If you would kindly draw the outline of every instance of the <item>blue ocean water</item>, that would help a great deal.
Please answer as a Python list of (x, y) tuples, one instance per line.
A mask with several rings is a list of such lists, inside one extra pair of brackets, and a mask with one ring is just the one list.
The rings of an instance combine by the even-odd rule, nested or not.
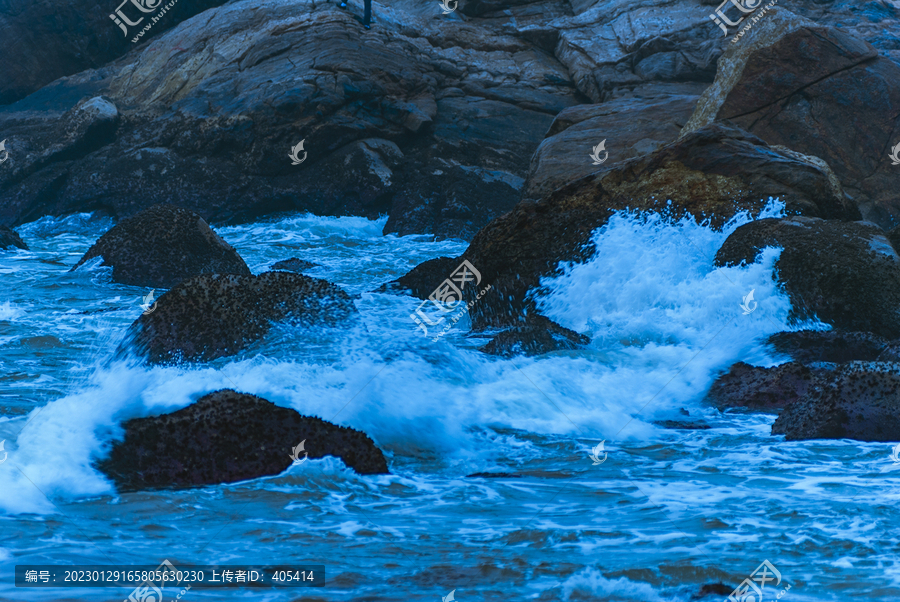
[[(147, 290), (111, 283), (109, 270), (94, 263), (67, 272), (112, 222), (86, 214), (39, 220), (18, 229), (32, 250), (0, 253), (0, 436), (8, 456), (0, 465), (0, 600), (124, 600), (131, 591), (123, 588), (55, 589), (16, 588), (11, 579), (16, 564), (321, 564), (327, 569), (314, 588), (268, 590), (191, 588), (179, 600), (439, 600), (453, 590), (457, 600), (536, 600), (687, 601), (706, 582), (737, 586), (766, 559), (778, 569), (783, 582), (766, 587), (764, 599), (789, 600), (900, 600), (900, 567), (898, 563), (900, 468), (889, 461), (890, 445), (843, 441), (786, 442), (768, 434), (774, 415), (717, 412), (702, 400), (712, 380), (737, 360), (764, 366), (782, 362), (759, 342), (771, 333), (801, 327), (787, 324), (789, 302), (771, 280), (778, 249), (770, 249), (752, 266), (714, 269), (711, 258), (730, 232), (751, 218), (740, 215), (719, 232), (687, 221), (676, 223), (623, 213), (595, 233), (596, 257), (544, 282), (539, 302), (545, 315), (594, 339), (588, 350), (502, 360), (476, 351), (489, 338), (468, 335), (466, 319), (436, 343), (426, 338), (409, 317), (419, 300), (371, 291), (428, 258), (462, 253), (465, 242), (381, 235), (385, 220), (290, 215), (217, 230), (259, 274), (281, 258), (298, 257), (320, 265), (306, 273), (336, 283), (354, 295), (363, 320), (347, 330), (302, 330), (281, 325), (248, 353), (199, 366), (150, 368), (112, 359)], [(130, 418), (174, 411), (219, 388), (233, 388), (368, 433), (387, 456), (392, 475), (360, 477), (333, 458), (303, 462), (274, 477), (190, 490), (119, 494), (92, 465), (119, 435), (118, 424)], [(654, 424), (664, 419), (706, 422), (708, 430), (671, 430)], [(757, 307), (745, 315), (740, 301), (752, 289)], [(588, 455), (602, 440), (606, 460), (596, 465)], [(477, 472), (508, 473), (501, 478), (467, 478)], [(167, 587), (166, 602), (180, 593)], [(780, 214), (775, 202), (765, 215)]]

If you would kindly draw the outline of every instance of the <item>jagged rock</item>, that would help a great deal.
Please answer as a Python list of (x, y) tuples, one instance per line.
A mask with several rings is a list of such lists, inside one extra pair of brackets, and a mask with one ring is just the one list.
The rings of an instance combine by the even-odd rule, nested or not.
[(304, 271), (318, 266), (318, 264), (297, 258), (289, 258), (289, 259), (276, 262), (272, 266), (272, 270), (291, 271), (291, 272), (300, 273)]
[(234, 274), (250, 276), (250, 270), (235, 249), (218, 236), (200, 216), (190, 211), (169, 205), (156, 205), (130, 218), (124, 219), (99, 238), (72, 269), (76, 269), (90, 259), (101, 256), (104, 265), (113, 267), (112, 280), (125, 284), (148, 287), (171, 288), (186, 279), (203, 274)]
[(776, 333), (768, 338), (767, 343), (774, 347), (776, 351), (790, 356), (792, 360), (805, 364), (816, 362), (842, 363), (855, 360), (870, 361), (877, 359), (888, 344), (888, 340), (868, 332), (849, 332), (837, 330), (827, 331), (818, 331), (804, 330), (802, 331)]
[(340, 288), (326, 281), (302, 275), (276, 271), (254, 276), (216, 274), (199, 276), (186, 280), (159, 297), (156, 309), (139, 317), (130, 327), (128, 344), (151, 362), (205, 361), (236, 354), (264, 336), (273, 322), (285, 322), (302, 326), (334, 325), (356, 313), (351, 297)]
[(487, 344), (478, 349), (484, 353), (506, 357), (512, 357), (518, 355), (534, 356), (555, 351), (579, 349), (590, 343), (590, 338), (563, 327), (540, 315), (531, 315), (522, 323), (499, 333)]
[(727, 238), (715, 257), (715, 265), (723, 266), (754, 262), (761, 249), (768, 246), (780, 246), (784, 249), (775, 265), (775, 277), (792, 301), (791, 319), (798, 320), (815, 317), (840, 329), (869, 332), (891, 339), (900, 337), (900, 258), (880, 228), (868, 222), (841, 222), (801, 217), (784, 219), (762, 219), (741, 226)]
[(897, 172), (888, 157), (888, 149), (900, 141), (900, 65), (880, 55), (878, 50), (863, 40), (839, 28), (826, 27), (776, 6), (750, 30), (746, 38), (728, 48), (719, 60), (716, 81), (704, 94), (685, 130), (685, 134), (715, 120), (730, 119), (773, 145), (782, 145), (804, 154), (819, 157), (831, 166), (847, 192), (856, 202), (864, 218), (887, 228), (893, 227), (900, 216), (900, 202), (896, 194)]
[(16, 231), (0, 225), (0, 250), (12, 248), (16, 248), (28, 250), (28, 246), (26, 244), (21, 238)]
[(534, 312), (533, 301), (526, 299), (527, 291), (539, 285), (539, 278), (555, 273), (560, 261), (582, 261), (592, 254), (591, 236), (615, 211), (628, 208), (662, 212), (673, 219), (689, 215), (718, 227), (739, 211), (759, 212), (771, 197), (781, 197), (789, 212), (845, 219), (859, 215), (846, 199), (827, 168), (770, 147), (754, 136), (734, 126), (716, 122), (652, 153), (606, 168), (559, 189), (538, 203), (523, 203), (480, 231), (464, 254), (497, 292), (479, 301), (471, 313), (474, 328), (503, 327), (517, 321), (520, 315)]
[(728, 373), (721, 376), (715, 381), (707, 394), (707, 398), (720, 409), (735, 407), (747, 407), (755, 410), (770, 411), (780, 409), (795, 401), (803, 398), (821, 375), (828, 371), (823, 368), (810, 368), (799, 363), (791, 362), (772, 368), (755, 367), (739, 361), (731, 367)]
[(805, 397), (786, 407), (773, 423), (772, 434), (784, 435), (787, 440), (828, 439), (851, 439), (863, 441), (900, 441), (900, 365), (886, 362), (850, 362), (839, 366), (809, 391)]
[(462, 262), (461, 258), (454, 258), (442, 256), (434, 259), (428, 260), (416, 266), (406, 274), (395, 280), (387, 283), (378, 288), (375, 292), (389, 292), (410, 291), (414, 297), (425, 300), (440, 285), (453, 274)]
[[(316, 417), (305, 416), (292, 409), (280, 407), (262, 398), (226, 389), (207, 394), (186, 408), (168, 414), (128, 420), (124, 424), (124, 439), (114, 444), (108, 457), (96, 463), (97, 468), (114, 481), (119, 491), (194, 487), (247, 480), (281, 473), (293, 463), (291, 456), (295, 447), (304, 441), (304, 452), (313, 459), (334, 455), (359, 474), (389, 474), (383, 453), (366, 434), (354, 429), (335, 425)], [(296, 453), (301, 460), (307, 456)]]

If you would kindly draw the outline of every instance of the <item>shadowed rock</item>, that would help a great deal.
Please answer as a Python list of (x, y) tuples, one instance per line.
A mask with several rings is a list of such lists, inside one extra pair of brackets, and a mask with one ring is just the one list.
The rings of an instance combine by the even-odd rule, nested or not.
[(851, 439), (863, 441), (900, 441), (900, 365), (886, 362), (850, 362), (840, 366), (833, 372), (823, 377), (818, 385), (810, 389), (805, 397), (787, 406), (773, 423), (772, 434), (784, 435), (787, 440), (830, 439)]
[(125, 438), (114, 445), (108, 457), (98, 462), (96, 467), (114, 481), (119, 491), (170, 488), (183, 488), (240, 481), (279, 474), (292, 464), (292, 450), (302, 442), (310, 459), (334, 455), (359, 474), (389, 474), (383, 453), (364, 432), (335, 425), (316, 417), (305, 416), (292, 409), (280, 407), (262, 398), (225, 389), (205, 395), (192, 405), (172, 413), (152, 417), (132, 419), (124, 423)]
[(250, 270), (235, 249), (218, 236), (200, 216), (190, 211), (169, 205), (156, 205), (131, 218), (124, 219), (106, 233), (89, 249), (72, 270), (76, 269), (91, 258), (102, 256), (104, 265), (113, 267), (112, 278), (117, 282), (139, 286), (169, 288), (188, 278), (204, 274), (235, 274), (250, 276)]
[(297, 258), (290, 258), (290, 259), (279, 261), (272, 265), (272, 270), (288, 271), (298, 273), (300, 273), (304, 271), (318, 266), (318, 264)]
[(0, 250), (12, 248), (16, 248), (28, 250), (28, 247), (18, 234), (17, 232), (10, 228), (0, 226)]
[(788, 294), (792, 303), (791, 318), (797, 320), (815, 317), (840, 329), (869, 332), (891, 339), (900, 337), (900, 259), (882, 230), (873, 224), (865, 222), (840, 222), (800, 217), (785, 219), (762, 219), (741, 226), (728, 237), (715, 257), (715, 266), (728, 266), (754, 262), (759, 252), (767, 246), (783, 247), (783, 251), (775, 265), (775, 277)]
[(517, 355), (534, 356), (556, 351), (579, 349), (590, 343), (590, 338), (568, 329), (540, 315), (530, 315), (525, 322), (499, 333), (487, 344), (478, 349), (482, 352), (503, 357), (512, 357)]
[(285, 322), (299, 326), (334, 325), (356, 313), (351, 297), (340, 288), (324, 280), (283, 272), (266, 272), (258, 276), (245, 276), (216, 274), (199, 276), (183, 282), (160, 297), (155, 310), (138, 318), (129, 329), (134, 348), (151, 362), (204, 361), (236, 354), (264, 336), (274, 322)]
[(379, 287), (375, 292), (393, 292), (410, 291), (413, 296), (423, 300), (427, 299), (432, 292), (454, 273), (462, 262), (461, 258), (439, 257), (419, 264), (407, 273), (396, 280), (386, 283)]
[(774, 347), (776, 351), (790, 356), (794, 361), (802, 363), (824, 362), (841, 363), (855, 360), (870, 361), (877, 359), (888, 344), (888, 340), (868, 332), (824, 331), (805, 330), (793, 332), (780, 332), (769, 337), (767, 343)]
[(828, 371), (822, 368), (812, 369), (799, 363), (791, 362), (772, 368), (755, 367), (739, 361), (731, 367), (728, 373), (721, 376), (715, 381), (707, 394), (707, 398), (719, 408), (742, 407), (766, 411), (780, 409), (793, 402), (804, 397), (815, 383), (818, 377)]

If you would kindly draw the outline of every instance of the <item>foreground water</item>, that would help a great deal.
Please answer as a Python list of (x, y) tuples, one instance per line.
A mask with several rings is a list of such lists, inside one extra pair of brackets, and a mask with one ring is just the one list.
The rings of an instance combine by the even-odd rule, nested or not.
[[(771, 281), (777, 250), (766, 250), (760, 264), (715, 270), (710, 259), (741, 218), (718, 232), (687, 222), (672, 224), (622, 214), (596, 233), (597, 258), (545, 283), (542, 310), (561, 323), (593, 337), (589, 350), (505, 361), (476, 351), (487, 339), (466, 336), (465, 320), (436, 343), (424, 337), (409, 318), (417, 299), (370, 292), (428, 258), (461, 253), (465, 243), (380, 235), (384, 221), (294, 216), (218, 230), (241, 253), (255, 274), (292, 255), (320, 264), (309, 272), (355, 293), (364, 325), (341, 332), (279, 328), (248, 354), (207, 365), (179, 368), (149, 368), (111, 360), (127, 326), (138, 317), (143, 289), (110, 283), (109, 270), (92, 264), (70, 274), (69, 269), (111, 222), (83, 215), (35, 222), (19, 229), (32, 250), (0, 253), (0, 433), (8, 458), (0, 464), (0, 600), (123, 600), (131, 589), (24, 589), (11, 584), (15, 564), (280, 564), (325, 564), (318, 587), (286, 590), (190, 589), (181, 600), (439, 600), (453, 589), (457, 600), (543, 600), (686, 601), (705, 583), (721, 581), (734, 588), (766, 559), (782, 574), (782, 584), (765, 588), (764, 600), (793, 600), (900, 599), (900, 567), (898, 563), (900, 471), (888, 458), (891, 446), (847, 441), (790, 442), (768, 435), (774, 416), (717, 412), (702, 397), (716, 376), (737, 360), (765, 366), (779, 362), (758, 341), (786, 328), (789, 303)], [(119, 434), (116, 425), (129, 418), (173, 411), (220, 387), (237, 389), (368, 433), (388, 457), (391, 476), (358, 477), (333, 458), (304, 462), (275, 477), (185, 491), (118, 494), (91, 465)], [(706, 430), (666, 429), (654, 423), (665, 419), (707, 423)], [(758, 307), (744, 315), (740, 301), (752, 288)], [(603, 440), (607, 459), (595, 465), (588, 452)], [(466, 477), (484, 472), (507, 474), (492, 478)], [(179, 593), (168, 587), (166, 602)]]

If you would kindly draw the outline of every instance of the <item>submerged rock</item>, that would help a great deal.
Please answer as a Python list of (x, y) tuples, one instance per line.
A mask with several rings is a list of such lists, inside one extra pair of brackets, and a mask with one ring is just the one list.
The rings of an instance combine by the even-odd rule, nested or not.
[(838, 330), (822, 331), (802, 330), (804, 331), (784, 332), (776, 333), (768, 338), (767, 343), (774, 347), (776, 351), (790, 356), (794, 361), (806, 364), (814, 362), (823, 362), (842, 363), (855, 360), (869, 361), (877, 359), (887, 346), (889, 341), (874, 334), (866, 332), (850, 332)]
[(870, 332), (889, 339), (900, 338), (900, 258), (880, 228), (868, 222), (842, 222), (800, 217), (783, 219), (764, 219), (751, 222), (736, 229), (726, 240), (715, 257), (715, 266), (728, 266), (754, 262), (760, 251), (767, 246), (780, 247), (784, 249), (775, 265), (775, 277), (790, 297), (792, 305), (791, 318), (798, 321), (815, 317), (840, 329)]
[(823, 368), (812, 369), (796, 362), (790, 362), (776, 367), (768, 368), (751, 366), (741, 361), (731, 366), (729, 372), (719, 377), (713, 384), (707, 394), (707, 398), (720, 409), (735, 407), (744, 407), (757, 410), (768, 411), (781, 409), (791, 403), (803, 398), (816, 383), (819, 376), (828, 371)]
[(289, 259), (276, 262), (271, 267), (272, 270), (288, 271), (298, 273), (300, 273), (304, 271), (318, 266), (318, 264), (297, 258), (289, 258)]
[(850, 362), (839, 366), (808, 391), (805, 397), (787, 406), (776, 419), (772, 427), (772, 434), (784, 435), (787, 440), (828, 439), (852, 439), (862, 441), (900, 441), (900, 364), (884, 362)]
[(324, 280), (283, 272), (266, 272), (258, 276), (245, 276), (216, 274), (199, 276), (183, 282), (160, 297), (156, 309), (139, 317), (130, 328), (130, 342), (138, 352), (152, 362), (205, 361), (236, 354), (264, 336), (273, 322), (285, 322), (302, 326), (334, 325), (356, 313), (351, 297), (339, 287)]
[(156, 205), (133, 217), (124, 219), (99, 238), (72, 269), (76, 269), (89, 260), (99, 256), (103, 258), (103, 265), (113, 267), (112, 280), (125, 284), (148, 287), (171, 288), (186, 279), (203, 274), (234, 274), (250, 276), (251, 272), (236, 250), (218, 236), (200, 216), (193, 212), (170, 205)]
[(0, 250), (12, 248), (17, 248), (25, 250), (28, 250), (28, 247), (15, 230), (0, 225)]
[[(181, 488), (228, 483), (279, 474), (292, 464), (292, 454), (299, 459), (329, 456), (337, 457), (359, 474), (389, 474), (384, 455), (366, 434), (354, 429), (335, 425), (316, 417), (304, 416), (292, 409), (280, 407), (262, 398), (225, 389), (208, 394), (189, 406), (169, 414), (128, 420), (124, 424), (124, 439), (114, 445), (108, 457), (98, 462), (96, 467), (114, 481), (119, 491), (170, 488)], [(291, 453), (302, 441), (303, 453)]]
[(590, 343), (590, 338), (568, 329), (540, 315), (531, 315), (523, 322), (498, 334), (487, 344), (478, 349), (482, 352), (503, 357), (512, 357), (517, 355), (534, 356), (556, 351), (580, 349)]

